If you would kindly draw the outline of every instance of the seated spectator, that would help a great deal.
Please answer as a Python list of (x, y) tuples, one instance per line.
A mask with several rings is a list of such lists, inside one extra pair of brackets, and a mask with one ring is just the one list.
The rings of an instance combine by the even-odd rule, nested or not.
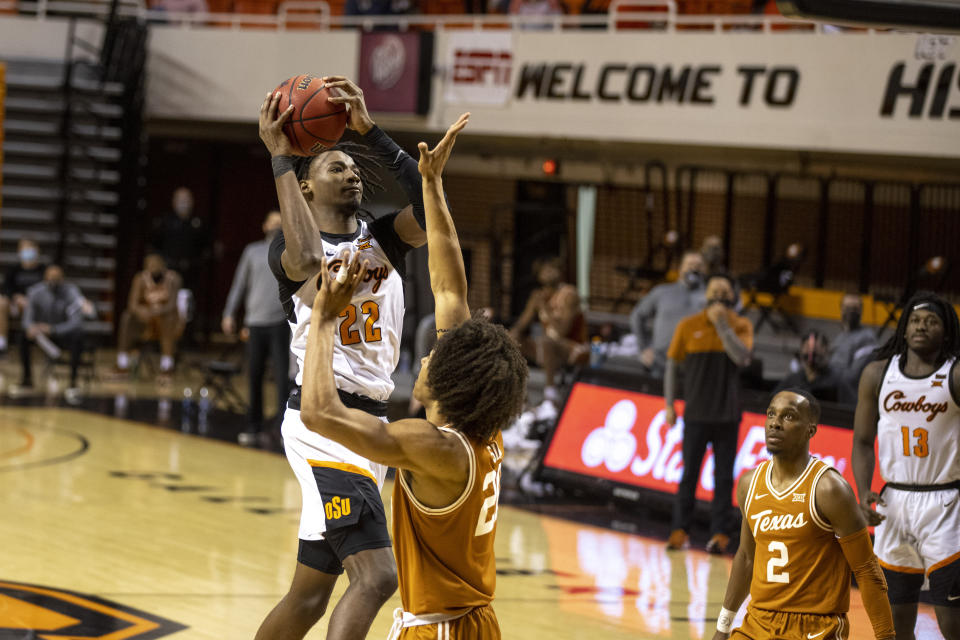
[(842, 331), (834, 340), (829, 359), (830, 368), (839, 374), (847, 383), (856, 388), (862, 371), (870, 360), (874, 350), (878, 345), (875, 333), (871, 328), (865, 327), (861, 324), (862, 314), (862, 301), (858, 294), (845, 294), (842, 299), (841, 305)]
[(703, 309), (706, 302), (703, 274), (705, 270), (705, 264), (699, 252), (687, 250), (682, 257), (677, 281), (656, 286), (635, 306), (630, 315), (631, 331), (637, 338), (641, 364), (649, 375), (661, 378), (664, 372), (668, 348), (676, 327), (680, 320)]
[(6, 273), (0, 293), (0, 351), (6, 351), (8, 347), (10, 318), (21, 318), (27, 304), (27, 290), (44, 279), (44, 270), (39, 261), (39, 249), (37, 243), (31, 239), (24, 237), (18, 241), (18, 252), (19, 264), (13, 267)]
[[(589, 360), (589, 346), (587, 342), (587, 327), (577, 291), (573, 285), (562, 282), (560, 259), (555, 258), (535, 263), (534, 272), (541, 287), (532, 292), (524, 310), (510, 332), (528, 358), (544, 369), (546, 381), (544, 396), (546, 402), (554, 406), (560, 398), (554, 385), (557, 372), (565, 366), (584, 364)], [(528, 335), (536, 319), (541, 323), (542, 331), (540, 335)]]
[(846, 381), (840, 372), (831, 367), (829, 357), (829, 343), (826, 337), (815, 331), (810, 331), (803, 337), (797, 357), (802, 366), (800, 370), (789, 374), (778, 384), (773, 393), (792, 388), (807, 391), (821, 401), (855, 405), (857, 399), (855, 387)]
[(83, 317), (87, 303), (76, 286), (64, 282), (63, 270), (58, 265), (49, 265), (44, 272), (43, 281), (32, 286), (27, 292), (27, 301), (23, 314), (23, 331), (20, 342), (22, 373), (21, 388), (32, 388), (31, 347), (36, 344), (52, 359), (59, 358), (61, 348), (70, 352), (70, 393), (76, 393), (77, 375), (83, 343)]
[(143, 270), (135, 275), (129, 295), (127, 308), (121, 315), (118, 340), (117, 368), (122, 373), (128, 372), (130, 364), (129, 352), (137, 340), (159, 340), (161, 348), (160, 372), (167, 375), (173, 370), (176, 345), (184, 330), (184, 325), (177, 308), (178, 291), (182, 283), (180, 275), (175, 271), (167, 268), (165, 260), (159, 254), (153, 253), (145, 257)]

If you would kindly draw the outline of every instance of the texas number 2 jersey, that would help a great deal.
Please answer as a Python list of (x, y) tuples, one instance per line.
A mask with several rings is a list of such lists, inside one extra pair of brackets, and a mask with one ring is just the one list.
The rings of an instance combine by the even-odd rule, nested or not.
[[(411, 247), (402, 241), (393, 229), (396, 213), (379, 218), (371, 224), (359, 219), (356, 233), (339, 235), (322, 233), (323, 246), (331, 275), (340, 267), (340, 253), (345, 249), (359, 254), (359, 260), (369, 260), (369, 266), (350, 304), (342, 311), (334, 346), (333, 367), (338, 389), (368, 397), (378, 401), (387, 401), (394, 387), (391, 375), (397, 364), (404, 311), (402, 279), (404, 255)], [(268, 256), (270, 266), (279, 283), (280, 299), (292, 329), (291, 350), (297, 359), (296, 384), (302, 384), (303, 366), (313, 301), (317, 290), (317, 274), (306, 281), (293, 281), (288, 278), (282, 268), (281, 257), (286, 245), (282, 233), (278, 233), (271, 244)]]
[(833, 472), (831, 467), (818, 459), (811, 457), (806, 469), (791, 486), (782, 491), (774, 490), (770, 478), (772, 461), (764, 461), (754, 472), (744, 510), (745, 517), (754, 537), (756, 545), (753, 574), (750, 588), (751, 606), (764, 610), (826, 615), (847, 613), (848, 609), (851, 572), (833, 530), (818, 513), (816, 503), (816, 487), (823, 474)]

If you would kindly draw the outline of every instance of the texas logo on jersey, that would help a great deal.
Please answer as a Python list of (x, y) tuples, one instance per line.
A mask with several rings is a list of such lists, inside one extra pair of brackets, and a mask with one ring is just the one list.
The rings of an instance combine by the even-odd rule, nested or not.
[(153, 640), (186, 629), (183, 625), (128, 607), (96, 597), (54, 588), (13, 582), (0, 582), (0, 638), (41, 638), (45, 640), (105, 639), (126, 640)]

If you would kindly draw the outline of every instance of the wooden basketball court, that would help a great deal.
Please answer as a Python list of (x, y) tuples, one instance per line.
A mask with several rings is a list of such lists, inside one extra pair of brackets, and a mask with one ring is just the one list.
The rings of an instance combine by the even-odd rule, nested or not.
[[(0, 638), (97, 638), (117, 640), (166, 637), (192, 639), (252, 638), (262, 618), (286, 591), (295, 565), (300, 490), (283, 456), (82, 410), (1, 406), (0, 415)], [(499, 577), (495, 605), (505, 638), (596, 639), (711, 638), (732, 559), (695, 551), (667, 554), (663, 540), (630, 535), (501, 505), (497, 541)], [(857, 591), (852, 594), (852, 639), (873, 637)], [(923, 606), (917, 638), (939, 638), (932, 608)], [(386, 638), (396, 597), (379, 614), (368, 637)], [(324, 622), (307, 637), (324, 638)]]

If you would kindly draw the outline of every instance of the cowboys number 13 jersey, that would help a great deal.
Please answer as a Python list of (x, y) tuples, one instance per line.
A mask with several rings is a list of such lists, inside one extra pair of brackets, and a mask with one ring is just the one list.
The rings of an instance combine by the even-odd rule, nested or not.
[[(357, 231), (351, 234), (322, 234), (324, 251), (332, 276), (339, 265), (340, 254), (346, 247), (352, 252), (359, 252), (359, 260), (369, 260), (369, 266), (351, 302), (341, 313), (334, 345), (333, 365), (337, 389), (365, 396), (377, 401), (387, 401), (394, 387), (391, 376), (398, 362), (404, 307), (402, 283), (405, 253), (412, 248), (400, 239), (392, 226), (399, 211), (369, 222), (359, 219)], [(297, 360), (296, 384), (302, 385), (303, 365), (313, 303), (319, 272), (306, 281), (293, 281), (288, 278), (282, 268), (281, 256), (285, 248), (285, 241), (281, 231), (271, 243), (268, 256), (270, 267), (278, 281), (281, 302), (292, 330), (291, 349)]]

